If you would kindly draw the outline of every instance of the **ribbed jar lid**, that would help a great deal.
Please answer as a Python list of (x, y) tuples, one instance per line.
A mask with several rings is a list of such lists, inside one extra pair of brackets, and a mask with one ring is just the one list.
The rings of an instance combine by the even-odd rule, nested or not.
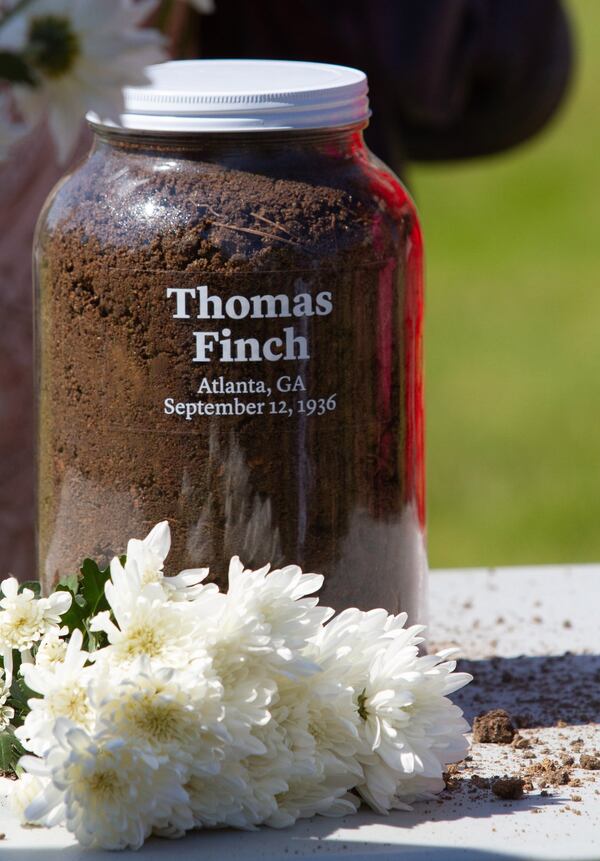
[(370, 116), (367, 79), (365, 73), (352, 68), (322, 63), (269, 60), (191, 60), (168, 62), (148, 67), (146, 71), (149, 81), (147, 85), (123, 88), (125, 109), (118, 122), (89, 114), (87, 119), (96, 124), (145, 131), (178, 132), (284, 130), (342, 127), (366, 122)]

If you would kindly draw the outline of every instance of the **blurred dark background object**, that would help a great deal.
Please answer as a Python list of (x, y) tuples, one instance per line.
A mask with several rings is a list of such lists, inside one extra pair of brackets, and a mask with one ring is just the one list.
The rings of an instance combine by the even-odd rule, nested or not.
[(571, 75), (572, 59), (570, 30), (563, 5), (555, 0), (346, 0), (297, 0), (292, 5), (273, 0), (249, 3), (244, 0), (217, 0), (215, 14), (201, 18), (201, 50), (204, 57), (247, 57), (315, 60), (354, 66), (368, 72), (373, 117), (367, 133), (368, 144), (379, 157), (398, 168), (403, 160), (438, 160), (467, 158), (499, 152), (525, 140), (542, 128), (562, 101)]

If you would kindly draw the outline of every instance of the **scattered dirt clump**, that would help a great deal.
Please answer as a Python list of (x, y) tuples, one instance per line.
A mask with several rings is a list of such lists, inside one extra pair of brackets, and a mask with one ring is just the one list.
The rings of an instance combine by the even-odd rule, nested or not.
[(485, 778), (477, 774), (473, 774), (470, 779), (471, 783), (476, 787), (480, 789), (489, 789), (491, 782), (489, 778)]
[(474, 720), (473, 725), (473, 741), (476, 743), (486, 743), (509, 744), (512, 742), (517, 732), (511, 717), (504, 709), (495, 709), (477, 716)]
[(595, 755), (591, 755), (582, 753), (580, 756), (579, 763), (580, 767), (587, 770), (600, 770), (600, 756)]
[(548, 758), (544, 759), (529, 766), (526, 770), (525, 774), (534, 779), (539, 788), (544, 788), (548, 786), (553, 786), (568, 785), (571, 781), (571, 772), (569, 768), (555, 760)]
[(492, 792), (498, 797), (507, 800), (517, 800), (522, 798), (524, 794), (524, 787), (525, 781), (520, 776), (512, 776), (510, 777), (498, 778), (494, 780), (491, 785)]
[(443, 774), (446, 790), (452, 790), (458, 788), (460, 773), (464, 770), (464, 766), (460, 763), (452, 763), (447, 765), (446, 770)]

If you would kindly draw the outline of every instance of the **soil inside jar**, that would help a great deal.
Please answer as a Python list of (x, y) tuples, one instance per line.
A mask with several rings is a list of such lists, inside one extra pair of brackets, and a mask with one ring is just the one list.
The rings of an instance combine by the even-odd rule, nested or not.
[[(338, 608), (352, 604), (414, 610), (422, 589), (423, 551), (411, 471), (420, 467), (407, 461), (407, 445), (414, 430), (407, 406), (412, 344), (406, 342), (405, 250), (413, 225), (411, 208), (373, 210), (373, 177), (352, 175), (345, 157), (296, 156), (290, 179), (290, 154), (266, 153), (260, 165), (249, 157), (134, 146), (121, 142), (98, 149), (58, 192), (47, 213), (39, 249), (40, 451), (39, 510), (40, 574), (47, 585), (75, 569), (86, 555), (105, 561), (164, 518), (170, 520), (174, 543), (167, 565), (171, 573), (192, 566), (210, 566), (212, 578), (224, 585), (229, 558), (237, 553), (247, 566), (296, 563), (326, 575), (322, 600)], [(256, 359), (253, 343), (242, 348), (248, 361), (226, 360), (240, 338), (290, 348), (281, 360)], [(269, 297), (286, 297), (289, 315), (239, 316), (259, 296), (258, 307), (269, 310)], [(331, 312), (317, 314), (317, 297), (331, 296)], [(242, 297), (229, 317), (221, 307), (232, 296)], [(303, 385), (295, 391), (281, 391), (282, 378)], [(197, 362), (200, 338), (207, 362)], [(201, 301), (212, 316), (198, 317)], [(275, 299), (276, 311), (286, 310), (285, 301)], [(216, 414), (229, 403), (233, 413)]]

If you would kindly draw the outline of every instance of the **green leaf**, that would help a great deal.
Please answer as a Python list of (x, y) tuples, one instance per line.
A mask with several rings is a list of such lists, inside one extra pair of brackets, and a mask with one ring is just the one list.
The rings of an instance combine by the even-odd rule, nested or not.
[(0, 79), (8, 82), (26, 84), (34, 86), (36, 82), (32, 70), (24, 58), (18, 54), (4, 50), (3, 49), (0, 53)]
[(85, 608), (80, 606), (77, 600), (77, 592), (65, 585), (59, 584), (54, 591), (58, 592), (63, 591), (71, 593), (72, 599), (71, 606), (67, 612), (61, 616), (62, 624), (66, 626), (71, 634), (75, 629), (79, 629), (85, 633), (85, 622), (87, 614)]
[(28, 589), (34, 592), (35, 597), (38, 598), (41, 596), (41, 583), (38, 581), (25, 581), (19, 585), (18, 593), (22, 593), (24, 589)]
[[(83, 648), (93, 651), (104, 646), (108, 640), (103, 632), (91, 632), (90, 627), (90, 620), (100, 612), (111, 610), (105, 595), (105, 586), (110, 577), (110, 566), (103, 569), (93, 560), (88, 558), (83, 562), (78, 575), (68, 575), (60, 580), (55, 591), (68, 591), (72, 597), (72, 603), (70, 609), (61, 617), (62, 623), (68, 627), (70, 634), (76, 629), (81, 630), (84, 635), (83, 642)], [(126, 557), (122, 557), (123, 565)]]
[(79, 574), (71, 574), (65, 576), (59, 580), (57, 590), (65, 591), (64, 590), (72, 592), (74, 594), (78, 591), (79, 585)]
[(22, 676), (16, 676), (13, 680), (10, 692), (10, 704), (15, 710), (15, 717), (13, 721), (15, 724), (20, 725), (30, 710), (28, 701), (33, 698), (40, 698), (41, 695), (29, 688)]
[(55, 591), (68, 591), (72, 597), (72, 603), (70, 609), (61, 617), (63, 622), (71, 632), (77, 628), (81, 630), (84, 635), (83, 646), (90, 651), (100, 648), (106, 643), (106, 636), (102, 633), (91, 632), (89, 623), (91, 619), (101, 611), (111, 610), (104, 592), (106, 583), (110, 576), (110, 568), (101, 569), (95, 561), (90, 559), (85, 559), (81, 567), (79, 575), (70, 575), (62, 579)]
[(108, 604), (105, 597), (104, 591), (105, 585), (110, 575), (110, 569), (108, 568), (101, 570), (95, 561), (89, 559), (85, 559), (81, 568), (81, 575), (80, 587), (81, 593), (84, 598), (89, 609), (89, 615), (92, 616), (104, 609), (108, 609)]
[(0, 733), (0, 774), (11, 774), (15, 772), (18, 761), (26, 752), (18, 740), (10, 729)]

